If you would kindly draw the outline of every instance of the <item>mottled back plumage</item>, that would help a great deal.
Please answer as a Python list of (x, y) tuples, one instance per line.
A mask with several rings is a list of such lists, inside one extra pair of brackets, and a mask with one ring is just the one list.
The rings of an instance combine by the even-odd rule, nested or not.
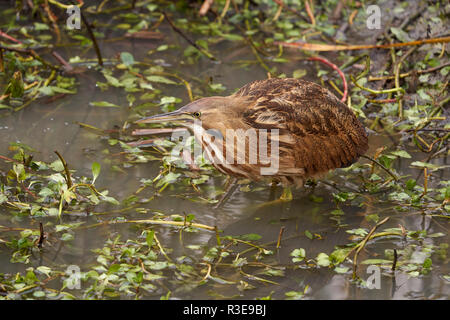
[(364, 128), (351, 110), (328, 90), (314, 83), (297, 79), (275, 79), (260, 80), (247, 84), (235, 93), (232, 97), (241, 98), (246, 98), (249, 104), (243, 114), (244, 121), (250, 127), (262, 129), (280, 129), (280, 175), (275, 177), (285, 184), (301, 184), (306, 178), (321, 175), (332, 169), (349, 166), (368, 150), (368, 140)]

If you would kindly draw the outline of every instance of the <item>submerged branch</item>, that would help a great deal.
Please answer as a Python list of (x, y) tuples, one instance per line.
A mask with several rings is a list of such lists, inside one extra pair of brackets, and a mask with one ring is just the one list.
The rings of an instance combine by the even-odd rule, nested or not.
[(89, 23), (86, 18), (81, 9), (80, 10), (80, 15), (83, 22), (87, 29), (89, 35), (93, 43), (94, 48), (98, 59), (98, 64), (101, 66), (103, 66), (103, 61), (101, 53), (95, 36)]

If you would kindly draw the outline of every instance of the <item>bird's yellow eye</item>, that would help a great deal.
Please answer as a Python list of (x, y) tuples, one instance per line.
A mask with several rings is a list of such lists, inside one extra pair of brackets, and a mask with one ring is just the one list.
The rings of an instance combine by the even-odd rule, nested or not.
[(192, 115), (197, 118), (199, 118), (201, 115), (201, 113), (199, 112), (193, 112)]

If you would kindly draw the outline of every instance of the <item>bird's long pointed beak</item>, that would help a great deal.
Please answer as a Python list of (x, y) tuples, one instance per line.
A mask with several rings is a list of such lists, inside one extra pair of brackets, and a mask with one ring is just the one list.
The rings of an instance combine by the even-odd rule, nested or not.
[(180, 112), (180, 110), (175, 111), (162, 114), (152, 116), (141, 119), (136, 121), (135, 123), (153, 123), (172, 122), (181, 122), (192, 121), (192, 117), (191, 117), (187, 114), (184, 112)]

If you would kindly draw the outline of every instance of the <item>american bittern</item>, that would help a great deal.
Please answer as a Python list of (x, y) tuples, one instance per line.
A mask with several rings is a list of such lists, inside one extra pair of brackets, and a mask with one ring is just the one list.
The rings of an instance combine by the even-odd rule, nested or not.
[[(278, 166), (277, 171), (265, 176), (287, 187), (294, 184), (301, 187), (307, 178), (321, 176), (333, 169), (349, 166), (368, 150), (368, 139), (364, 128), (350, 109), (328, 90), (314, 83), (290, 78), (273, 78), (247, 84), (232, 95), (224, 97), (210, 97), (199, 99), (184, 106), (176, 111), (141, 119), (136, 123), (150, 123), (173, 122), (180, 124), (193, 131), (197, 141), (201, 142), (205, 150), (209, 150), (209, 158), (214, 157), (214, 153), (220, 152), (227, 154), (226, 148), (236, 148), (234, 142), (231, 146), (224, 142), (229, 129), (246, 131), (251, 130), (270, 132), (267, 145), (273, 144), (276, 138), (279, 147), (277, 156)], [(224, 174), (258, 180), (262, 178), (261, 170), (266, 164), (249, 162), (249, 156), (258, 146), (250, 142), (248, 134), (244, 138), (248, 146), (248, 151), (245, 155), (245, 160), (240, 163), (225, 161), (212, 161), (212, 165)], [(218, 130), (223, 139), (205, 139), (205, 130)], [(284, 198), (291, 197), (290, 190), (285, 187)], [(271, 134), (274, 129), (278, 129), (278, 135)], [(232, 149), (230, 153), (235, 154), (236, 150)]]

